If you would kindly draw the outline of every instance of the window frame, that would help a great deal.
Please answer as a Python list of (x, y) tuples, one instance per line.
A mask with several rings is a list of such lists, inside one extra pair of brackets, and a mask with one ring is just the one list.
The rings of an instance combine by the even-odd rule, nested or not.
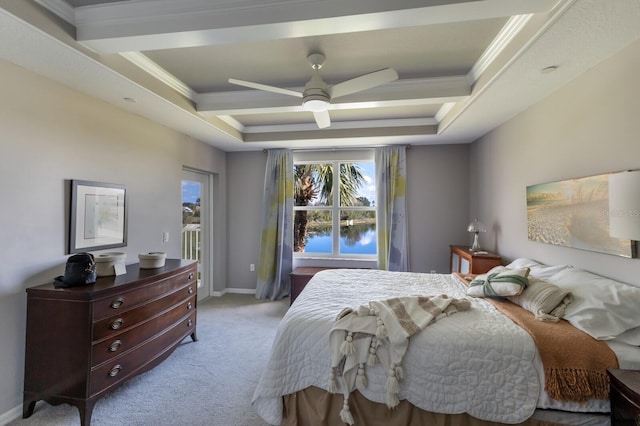
[[(316, 151), (306, 151), (302, 153), (294, 153), (293, 165), (306, 164), (330, 164), (334, 169), (333, 174), (339, 178), (333, 178), (333, 185), (331, 205), (321, 206), (297, 206), (293, 205), (293, 212), (300, 210), (312, 211), (323, 210), (332, 212), (332, 244), (331, 253), (307, 252), (292, 252), (295, 259), (313, 258), (332, 259), (377, 260), (377, 251), (373, 254), (340, 253), (340, 210), (347, 210), (373, 211), (376, 218), (375, 228), (377, 237), (377, 204), (370, 206), (340, 206), (340, 184), (340, 164), (349, 163), (372, 163), (375, 169), (373, 150), (368, 149), (355, 151), (334, 151), (330, 152)], [(334, 174), (337, 169), (338, 175)]]

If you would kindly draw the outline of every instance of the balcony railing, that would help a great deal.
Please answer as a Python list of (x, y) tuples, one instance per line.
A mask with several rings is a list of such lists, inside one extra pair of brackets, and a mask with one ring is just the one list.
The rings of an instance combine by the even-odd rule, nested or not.
[(196, 260), (200, 263), (201, 257), (201, 239), (200, 224), (188, 224), (183, 227), (181, 239), (182, 243), (182, 258), (187, 259)]

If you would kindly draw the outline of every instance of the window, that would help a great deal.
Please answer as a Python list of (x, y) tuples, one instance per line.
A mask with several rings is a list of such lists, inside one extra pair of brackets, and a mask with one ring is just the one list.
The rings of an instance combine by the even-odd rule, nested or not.
[(376, 256), (375, 180), (374, 165), (372, 160), (299, 161), (295, 159), (294, 167), (294, 256), (301, 257), (306, 256), (372, 258)]

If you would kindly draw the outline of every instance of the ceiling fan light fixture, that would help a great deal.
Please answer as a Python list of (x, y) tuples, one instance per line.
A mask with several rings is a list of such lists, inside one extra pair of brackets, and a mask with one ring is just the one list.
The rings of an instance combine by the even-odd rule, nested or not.
[(329, 103), (324, 99), (308, 99), (303, 101), (303, 108), (308, 111), (315, 112), (320, 112), (328, 110)]
[(320, 89), (309, 89), (305, 91), (302, 103), (304, 109), (308, 111), (315, 112), (322, 112), (327, 110), (330, 104), (330, 100), (328, 95)]

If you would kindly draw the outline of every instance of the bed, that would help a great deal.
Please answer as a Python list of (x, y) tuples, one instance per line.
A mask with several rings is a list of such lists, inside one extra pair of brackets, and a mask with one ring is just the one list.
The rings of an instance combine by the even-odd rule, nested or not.
[[(258, 383), (252, 401), (253, 407), (264, 420), (273, 425), (372, 424), (494, 425), (499, 424), (548, 425), (609, 425), (609, 401), (603, 393), (577, 400), (556, 399), (546, 390), (545, 369), (533, 336), (509, 317), (489, 297), (468, 297), (469, 283), (454, 274), (428, 274), (346, 269), (325, 270), (316, 274), (290, 308), (280, 324), (267, 365)], [(598, 366), (604, 376), (606, 367), (640, 368), (640, 318), (634, 314), (628, 318), (640, 301), (640, 289), (564, 265), (548, 266), (526, 259), (518, 259), (505, 268), (514, 270), (526, 268), (530, 278), (564, 288), (563, 304), (560, 315), (574, 319), (578, 328), (592, 331), (614, 356), (612, 360)], [(407, 298), (419, 295), (432, 301), (442, 297), (457, 301), (468, 301), (468, 308), (454, 309), (452, 314), (440, 315), (408, 339), (400, 360), (402, 373), (395, 384), (398, 401), (389, 409), (390, 379), (393, 375), (389, 367), (395, 347), (379, 346), (379, 362), (368, 364), (342, 360), (337, 387), (335, 382), (336, 344), (329, 341), (337, 335), (344, 340), (349, 333), (339, 334), (336, 329), (338, 315), (365, 315), (366, 307), (373, 313), (370, 302)], [(511, 304), (533, 318), (533, 313), (515, 303), (526, 306), (512, 297), (508, 302), (501, 298), (501, 303)], [(607, 309), (605, 320), (597, 309)], [(585, 286), (599, 291), (590, 295)], [(585, 288), (576, 287), (575, 282), (583, 283)], [(343, 418), (345, 408), (351, 417)], [(572, 328), (568, 321), (558, 321)], [(609, 311), (619, 311), (610, 317)]]

